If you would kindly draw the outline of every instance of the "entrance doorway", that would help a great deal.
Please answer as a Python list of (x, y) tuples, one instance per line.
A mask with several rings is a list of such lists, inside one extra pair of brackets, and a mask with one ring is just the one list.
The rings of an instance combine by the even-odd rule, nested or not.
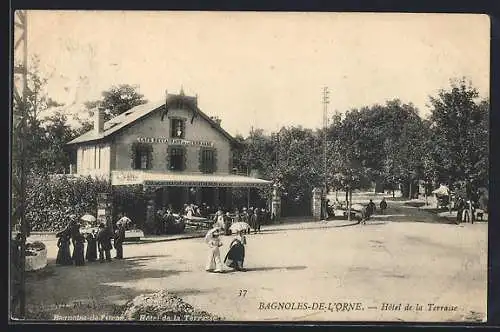
[(183, 205), (187, 203), (186, 198), (187, 200), (186, 193), (186, 188), (180, 187), (169, 187), (165, 189), (169, 190), (168, 191), (168, 205), (172, 205), (171, 206), (174, 212), (179, 212), (183, 209)]

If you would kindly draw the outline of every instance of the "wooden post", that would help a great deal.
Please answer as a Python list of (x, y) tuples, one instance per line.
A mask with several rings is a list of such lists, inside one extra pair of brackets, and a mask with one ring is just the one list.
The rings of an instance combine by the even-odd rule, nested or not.
[(451, 213), (451, 176), (448, 181), (448, 213), (452, 214)]
[(352, 190), (350, 186), (348, 186), (347, 190), (346, 195), (348, 195), (347, 204), (349, 205), (347, 206), (348, 212), (348, 221), (351, 221), (351, 215), (352, 197)]

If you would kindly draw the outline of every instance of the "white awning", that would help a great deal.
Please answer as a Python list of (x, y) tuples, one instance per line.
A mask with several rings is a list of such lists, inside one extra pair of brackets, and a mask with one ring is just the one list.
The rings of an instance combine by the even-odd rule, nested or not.
[(177, 186), (182, 187), (259, 187), (271, 185), (271, 181), (255, 178), (230, 174), (194, 174), (139, 171), (112, 171), (111, 182), (113, 186), (130, 185), (135, 185), (139, 184), (151, 187)]

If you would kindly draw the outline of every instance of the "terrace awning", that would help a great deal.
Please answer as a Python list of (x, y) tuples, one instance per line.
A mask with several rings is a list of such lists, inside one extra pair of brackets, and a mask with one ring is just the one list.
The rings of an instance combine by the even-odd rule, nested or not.
[(230, 174), (196, 174), (174, 173), (160, 172), (138, 171), (112, 171), (111, 178), (111, 183), (113, 186), (134, 185), (142, 185), (150, 187), (163, 187), (167, 186), (186, 187), (235, 187), (240, 188), (261, 187), (271, 185), (271, 181), (255, 178)]

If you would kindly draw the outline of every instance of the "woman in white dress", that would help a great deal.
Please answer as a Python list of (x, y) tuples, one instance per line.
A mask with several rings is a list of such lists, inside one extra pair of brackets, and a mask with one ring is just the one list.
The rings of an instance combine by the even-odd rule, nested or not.
[(221, 247), (222, 243), (220, 239), (220, 228), (216, 227), (207, 232), (205, 237), (205, 241), (209, 246), (209, 252), (207, 262), (205, 268), (207, 272), (215, 272), (219, 273), (223, 272), (222, 264), (219, 247)]

